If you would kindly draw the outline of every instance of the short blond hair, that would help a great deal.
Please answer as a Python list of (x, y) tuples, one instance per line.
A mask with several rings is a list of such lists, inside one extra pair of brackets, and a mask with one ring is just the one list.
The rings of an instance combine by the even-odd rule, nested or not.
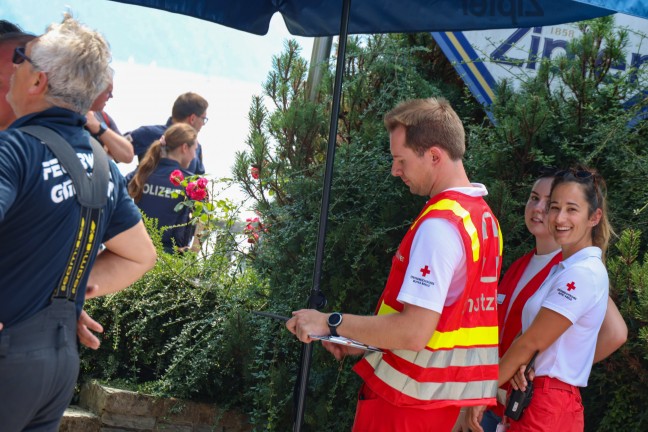
[(465, 132), (461, 120), (445, 98), (429, 98), (427, 99), (415, 99), (402, 102), (384, 116), (384, 125), (390, 133), (399, 126), (404, 126), (406, 133), (405, 145), (421, 155), (428, 149), (435, 146), (445, 150), (452, 160), (461, 160), (465, 152)]

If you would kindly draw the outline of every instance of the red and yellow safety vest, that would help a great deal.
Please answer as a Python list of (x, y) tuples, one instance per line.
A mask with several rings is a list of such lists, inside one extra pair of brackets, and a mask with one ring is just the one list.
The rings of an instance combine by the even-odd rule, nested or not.
[(424, 350), (418, 352), (406, 350), (387, 350), (383, 353), (369, 353), (353, 368), (372, 390), (389, 402), (397, 406), (419, 407), (426, 409), (448, 406), (494, 405), (498, 379), (498, 322), (496, 302), (497, 284), (501, 268), (503, 241), (498, 222), (487, 205), (481, 197), (473, 197), (453, 191), (445, 191), (430, 199), (403, 239), (393, 260), (390, 274), (375, 313), (381, 315), (401, 312), (404, 306), (396, 300), (403, 282), (409, 259), (412, 241), (420, 224), (428, 218), (443, 218), (454, 224), (460, 232), (466, 254), (467, 276), (466, 285), (462, 295), (454, 304), (444, 307), (437, 327)]

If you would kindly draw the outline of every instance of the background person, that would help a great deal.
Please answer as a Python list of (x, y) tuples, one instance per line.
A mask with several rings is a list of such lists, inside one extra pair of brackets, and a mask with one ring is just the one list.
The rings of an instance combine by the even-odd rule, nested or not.
[[(608, 277), (603, 261), (611, 233), (607, 215), (604, 180), (597, 172), (587, 169), (575, 168), (557, 174), (552, 184), (548, 214), (548, 229), (561, 248), (563, 260), (554, 268), (537, 291), (525, 304), (522, 313), (522, 334), (513, 342), (500, 361), (500, 385), (511, 379), (512, 388), (526, 388), (526, 381), (520, 372), (536, 351), (540, 352), (535, 362), (534, 394), (530, 404), (518, 422), (511, 419), (509, 431), (582, 431), (584, 427), (583, 408), (578, 388), (586, 385), (595, 355), (597, 336), (605, 315), (608, 302)], [(474, 431), (482, 431), (479, 422), (483, 406), (468, 410), (468, 426)]]
[(104, 147), (109, 156), (117, 162), (128, 163), (132, 162), (134, 155), (134, 151), (130, 142), (122, 136), (115, 122), (104, 110), (106, 104), (113, 96), (113, 80), (111, 76), (106, 88), (99, 95), (93, 103), (90, 110), (86, 115), (87, 122), (85, 127)]
[[(6, 99), (6, 95), (9, 89), (10, 79), (14, 69), (13, 58), (15, 47), (24, 47), (26, 43), (34, 39), (34, 35), (20, 32), (18, 27), (3, 20), (3, 29), (11, 29), (12, 32), (0, 35), (0, 130), (6, 130), (16, 118), (15, 114)], [(98, 349), (100, 341), (90, 330), (101, 333), (103, 329), (101, 325), (89, 317), (84, 310), (79, 317), (78, 330), (78, 335), (80, 343), (92, 349)]]
[[(9, 129), (0, 133), (0, 244), (4, 245), (0, 250), (0, 321), (5, 325), (0, 332), (0, 421), (3, 432), (13, 432), (25, 430), (55, 431), (72, 396), (78, 373), (77, 322), (82, 309), (86, 285), (97, 286), (91, 296), (103, 295), (124, 289), (155, 264), (156, 254), (137, 210), (127, 193), (124, 181), (114, 164), (110, 164), (109, 198), (96, 225), (88, 224), (106, 248), (97, 258), (98, 240), (81, 258), (83, 263), (66, 279), (81, 225), (81, 207), (76, 199), (69, 177), (51, 151), (36, 138), (16, 128), (29, 125), (39, 125), (51, 129), (62, 137), (86, 163), (85, 170), (92, 171), (89, 157), (92, 153), (87, 134), (83, 129), (84, 117), (102, 84), (108, 77), (110, 54), (107, 44), (100, 35), (66, 15), (62, 23), (51, 26), (45, 34), (27, 43), (26, 48), (16, 48), (13, 60), (15, 65), (7, 100), (18, 118)], [(66, 298), (53, 297), (58, 286), (65, 293), (76, 293)]]
[[(199, 133), (208, 120), (207, 114), (208, 102), (201, 96), (195, 93), (188, 92), (179, 96), (174, 103), (172, 109), (172, 115), (165, 125), (146, 126), (142, 126), (126, 134), (127, 139), (131, 142), (140, 163), (141, 163), (146, 152), (153, 142), (163, 135), (165, 130), (173, 124), (184, 123), (191, 126)], [(198, 175), (206, 173), (203, 163), (202, 148), (199, 142), (196, 149), (196, 155), (187, 168), (190, 173)]]
[(35, 38), (35, 36), (20, 32), (13, 32), (0, 35), (0, 130), (4, 130), (8, 128), (11, 123), (17, 118), (6, 98), (10, 85), (10, 79), (13, 73), (14, 68), (13, 61), (14, 49), (17, 47), (24, 47), (26, 43)]
[(171, 227), (162, 233), (162, 243), (167, 253), (172, 253), (177, 249), (186, 250), (190, 245), (196, 226), (189, 224), (192, 215), (187, 207), (177, 212), (175, 210), (176, 205), (183, 200), (182, 195), (174, 198), (171, 194), (175, 191), (181, 191), (181, 187), (172, 185), (169, 178), (174, 171), (179, 170), (186, 176), (194, 175), (187, 170), (195, 156), (197, 145), (197, 132), (193, 127), (185, 123), (177, 123), (168, 128), (162, 137), (154, 142), (149, 148), (137, 169), (127, 176), (129, 193), (137, 205), (147, 217), (158, 219), (158, 228)]
[[(359, 397), (353, 429), (357, 431), (429, 431), (432, 424), (435, 431), (450, 431), (462, 406), (494, 403), (497, 386), (497, 320), (495, 300), (501, 257), (499, 225), (483, 199), (487, 192), (483, 185), (469, 183), (462, 161), (465, 150), (465, 134), (460, 119), (445, 99), (432, 99), (405, 101), (385, 116), (385, 124), (389, 132), (392, 157), (392, 175), (401, 178), (413, 194), (431, 198), (404, 237), (395, 256), (385, 289), (380, 299), (374, 316), (327, 314), (312, 310), (296, 310), (286, 327), (303, 342), (310, 343), (313, 335), (339, 334), (382, 349), (385, 353), (369, 353), (353, 368), (364, 380)], [(363, 353), (357, 349), (326, 343), (325, 347), (339, 360), (345, 355)], [(482, 307), (466, 307), (481, 301)]]
[(6, 20), (0, 20), (0, 35), (1, 35), (9, 33), (18, 33), (22, 32), (22, 29), (17, 25)]

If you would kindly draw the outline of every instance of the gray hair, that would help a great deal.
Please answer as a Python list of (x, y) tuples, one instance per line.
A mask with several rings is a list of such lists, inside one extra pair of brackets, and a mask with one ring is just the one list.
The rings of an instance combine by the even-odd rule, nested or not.
[(48, 90), (46, 96), (46, 100), (56, 106), (67, 108), (82, 114), (86, 113), (98, 95), (104, 90), (112, 77), (112, 71), (109, 65), (111, 58), (109, 45), (99, 33), (81, 24), (69, 15), (65, 13), (63, 21), (59, 24), (52, 24), (46, 33), (39, 37), (32, 47), (30, 55), (36, 68), (46, 73), (48, 78)]

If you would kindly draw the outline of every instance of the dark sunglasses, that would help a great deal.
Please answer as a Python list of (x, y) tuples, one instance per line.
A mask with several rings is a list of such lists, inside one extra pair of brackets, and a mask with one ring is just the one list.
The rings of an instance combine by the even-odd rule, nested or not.
[(35, 65), (31, 58), (26, 55), (25, 52), (25, 47), (15, 47), (12, 59), (13, 64), (17, 65), (21, 64), (26, 60), (33, 65)]

